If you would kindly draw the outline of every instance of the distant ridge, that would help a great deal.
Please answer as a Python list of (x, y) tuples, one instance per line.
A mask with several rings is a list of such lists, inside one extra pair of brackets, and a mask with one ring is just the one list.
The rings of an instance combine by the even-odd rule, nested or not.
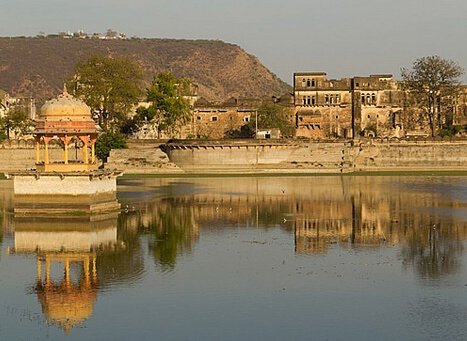
[(95, 53), (129, 57), (138, 62), (145, 71), (145, 77), (148, 84), (155, 73), (170, 70), (176, 75), (190, 78), (199, 85), (198, 94), (210, 101), (221, 102), (230, 97), (263, 97), (283, 94), (291, 91), (291, 87), (268, 70), (256, 57), (249, 54), (236, 45), (214, 40), (137, 39), (117, 40), (82, 39), (76, 38), (70, 39), (58, 38), (0, 37), (0, 88), (15, 96), (33, 96), (39, 103), (58, 94), (63, 88), (63, 82), (73, 74), (75, 63)]

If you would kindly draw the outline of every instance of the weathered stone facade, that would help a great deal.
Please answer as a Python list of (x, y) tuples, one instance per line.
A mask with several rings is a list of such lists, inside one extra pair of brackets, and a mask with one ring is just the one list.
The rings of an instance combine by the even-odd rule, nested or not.
[(4, 117), (7, 114), (13, 109), (18, 108), (26, 112), (30, 119), (35, 119), (36, 113), (36, 108), (34, 99), (29, 97), (12, 97), (4, 91), (0, 89), (0, 117)]
[[(319, 139), (324, 138), (355, 138), (359, 136), (376, 137), (402, 137), (406, 135), (429, 135), (430, 127), (427, 118), (423, 119), (423, 115), (416, 115), (423, 111), (410, 97), (409, 93), (402, 89), (400, 82), (393, 79), (391, 75), (384, 74), (365, 77), (344, 78), (337, 80), (329, 80), (324, 72), (294, 73), (294, 90), (297, 136)], [(467, 87), (463, 87), (453, 106), (446, 109), (452, 112), (452, 124), (457, 125), (465, 125), (467, 121)]]
[(324, 72), (312, 73), (294, 73), (294, 82), (295, 110), (297, 120), (297, 136), (313, 138), (353, 138), (363, 134), (370, 136), (397, 136), (401, 128), (399, 120), (399, 115), (403, 108), (403, 93), (399, 88), (398, 83), (389, 75), (373, 75), (366, 77), (345, 78), (338, 80), (329, 80)]
[[(242, 128), (247, 125), (255, 116), (260, 105), (268, 103), (275, 103), (282, 106), (292, 126), (295, 122), (293, 101), (293, 97), (290, 93), (279, 98), (274, 97), (268, 98), (231, 98), (222, 103), (211, 103), (202, 98), (198, 98), (195, 102), (191, 97), (193, 107), (190, 122), (183, 126), (176, 132), (169, 134), (165, 132), (158, 132), (157, 127), (148, 123), (134, 136), (139, 139), (168, 139), (172, 138), (187, 139), (220, 139), (232, 136), (239, 136)], [(269, 127), (272, 129), (277, 127)]]

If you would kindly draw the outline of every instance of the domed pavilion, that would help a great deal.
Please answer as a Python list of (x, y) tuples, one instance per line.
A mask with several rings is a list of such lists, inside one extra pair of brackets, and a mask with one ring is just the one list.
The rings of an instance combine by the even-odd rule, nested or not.
[(64, 214), (68, 215), (95, 212), (106, 212), (118, 210), (119, 206), (116, 196), (116, 179), (122, 172), (110, 169), (100, 169), (95, 153), (95, 148), (98, 132), (89, 107), (81, 100), (74, 97), (67, 92), (65, 87), (63, 93), (56, 98), (48, 101), (43, 105), (34, 130), (36, 160), (34, 169), (28, 169), (8, 174), (14, 180), (15, 214), (30, 214), (28, 213), (51, 215)]
[[(92, 117), (90, 108), (81, 100), (73, 97), (67, 92), (65, 87), (64, 92), (56, 98), (46, 102), (41, 109), (40, 115), (36, 122), (34, 133), (36, 152), (36, 170), (43, 172), (74, 172), (96, 170), (98, 166), (95, 154), (95, 145), (98, 134), (95, 123)], [(63, 149), (62, 159), (52, 160), (50, 154), (50, 141), (58, 139)], [(81, 158), (70, 161), (69, 152), (70, 144), (81, 149)]]

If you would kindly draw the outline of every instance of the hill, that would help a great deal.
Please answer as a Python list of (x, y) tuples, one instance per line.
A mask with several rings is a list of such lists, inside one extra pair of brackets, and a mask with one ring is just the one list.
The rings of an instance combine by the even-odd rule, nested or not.
[(188, 77), (199, 86), (198, 94), (210, 101), (223, 101), (230, 97), (260, 97), (284, 94), (291, 91), (291, 87), (282, 81), (272, 73), (254, 56), (247, 53), (238, 46), (220, 41), (193, 40), (152, 39), (107, 40), (74, 38), (70, 39), (45, 37), (37, 38), (16, 37), (12, 38), (2, 37), (0, 41), (0, 88), (15, 96), (32, 96), (40, 103), (62, 91), (64, 80), (72, 76), (75, 64), (95, 53), (129, 57), (135, 60), (143, 67), (148, 84), (154, 75), (162, 71), (170, 70), (178, 77)]

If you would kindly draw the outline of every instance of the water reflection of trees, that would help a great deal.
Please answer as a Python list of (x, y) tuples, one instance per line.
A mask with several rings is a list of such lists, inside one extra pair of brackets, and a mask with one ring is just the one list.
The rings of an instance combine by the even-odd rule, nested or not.
[(171, 270), (175, 267), (177, 260), (177, 255), (185, 253), (191, 253), (195, 242), (198, 237), (198, 228), (194, 218), (193, 207), (178, 204), (173, 198), (168, 198), (144, 202), (138, 209), (123, 216), (124, 220), (120, 226), (125, 226), (125, 230), (137, 237), (141, 234), (145, 234), (149, 236), (149, 240), (148, 247), (157, 265), (159, 265), (163, 271)]
[(439, 278), (445, 275), (456, 273), (460, 268), (460, 261), (463, 251), (463, 244), (459, 234), (459, 227), (448, 224), (440, 223), (438, 224), (431, 224), (415, 228), (411, 228), (407, 230), (405, 241), (401, 247), (401, 252), (403, 260), (403, 264), (406, 268), (410, 266), (414, 267), (419, 275), (423, 278)]
[(158, 209), (158, 213), (153, 221), (146, 228), (152, 237), (149, 244), (149, 248), (155, 260), (164, 271), (172, 269), (175, 267), (178, 253), (191, 253), (195, 241), (198, 237), (198, 228), (195, 222), (193, 211), (191, 207), (174, 205), (172, 198), (162, 201)]
[[(436, 277), (455, 272), (459, 266), (462, 250), (462, 242), (467, 236), (465, 222), (456, 218), (453, 210), (460, 209), (466, 205), (458, 199), (463, 197), (451, 192), (458, 188), (452, 184), (453, 178), (437, 179), (436, 187), (429, 185), (434, 179), (419, 177), (349, 177), (198, 179), (180, 182), (168, 179), (162, 184), (167, 191), (167, 196), (162, 195), (144, 203), (142, 211), (138, 213), (138, 230), (151, 235), (150, 250), (157, 264), (166, 269), (174, 268), (178, 254), (191, 252), (198, 238), (198, 229), (209, 231), (222, 228), (255, 226), (260, 228), (279, 227), (294, 234), (296, 252), (300, 254), (323, 253), (335, 245), (346, 248), (370, 247), (375, 248), (391, 245), (400, 245), (404, 266), (412, 266), (421, 277)], [(437, 229), (429, 232), (432, 224), (437, 224)], [(445, 208), (443, 212), (432, 208)]]
[(115, 247), (110, 251), (101, 253), (97, 259), (97, 264), (100, 270), (99, 273), (99, 279), (102, 286), (109, 285), (114, 285), (117, 283), (133, 282), (142, 276), (144, 272), (144, 258), (142, 252), (138, 234), (127, 227), (125, 216), (121, 214), (118, 218), (118, 222), (117, 239), (122, 247)]

